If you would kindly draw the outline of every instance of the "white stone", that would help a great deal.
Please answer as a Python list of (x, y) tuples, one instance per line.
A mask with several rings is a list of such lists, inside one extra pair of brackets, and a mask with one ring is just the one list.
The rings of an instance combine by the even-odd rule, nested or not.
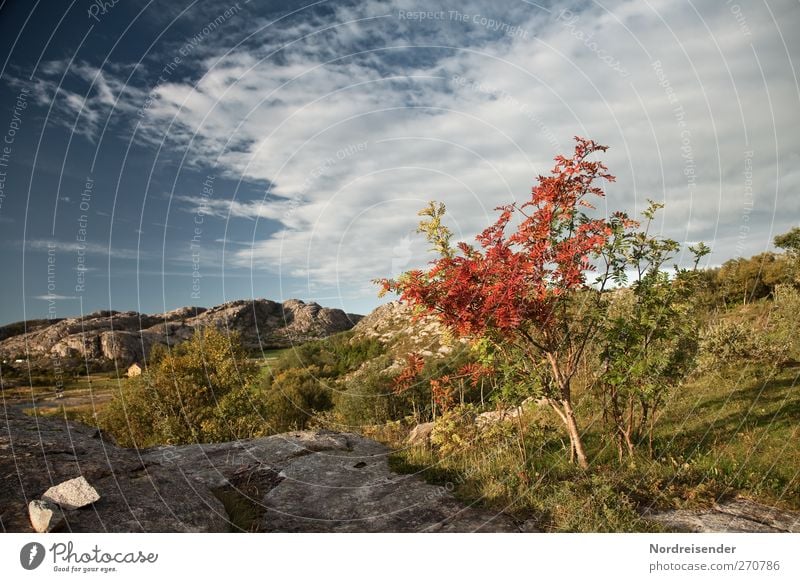
[(47, 533), (53, 531), (63, 524), (64, 520), (64, 513), (58, 505), (44, 500), (33, 500), (28, 504), (29, 515), (31, 523), (35, 531), (39, 533)]
[(48, 501), (58, 504), (61, 508), (69, 510), (80, 508), (95, 502), (100, 499), (100, 495), (88, 482), (83, 476), (63, 482), (58, 485), (51, 487), (42, 495), (42, 499)]

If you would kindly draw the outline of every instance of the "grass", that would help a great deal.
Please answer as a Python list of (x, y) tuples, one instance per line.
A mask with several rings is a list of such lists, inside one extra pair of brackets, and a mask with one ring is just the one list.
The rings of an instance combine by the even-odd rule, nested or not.
[(800, 367), (792, 366), (782, 370), (751, 368), (735, 373), (731, 370), (710, 374), (687, 385), (674, 400), (657, 426), (656, 448), (661, 457), (682, 465), (689, 464), (706, 477), (721, 482), (726, 487), (767, 503), (800, 510), (800, 447), (796, 446), (800, 429), (800, 391), (797, 386)]
[[(23, 410), (26, 414), (44, 417), (61, 417), (91, 426), (97, 426), (97, 415), (102, 411), (113, 395), (120, 387), (124, 388), (128, 381), (126, 377), (118, 377), (112, 374), (94, 374), (90, 376), (81, 376), (64, 383), (63, 398), (55, 398), (55, 386), (51, 384), (36, 385), (6, 389), (3, 395), (6, 402), (12, 404), (16, 403), (26, 406)], [(33, 400), (36, 406), (30, 406)]]
[[(798, 366), (776, 371), (763, 367), (736, 372), (722, 370), (694, 379), (676, 393), (655, 427), (653, 459), (645, 455), (646, 443), (637, 457), (618, 462), (615, 446), (602, 436), (600, 419), (588, 423), (585, 442), (593, 467), (585, 473), (566, 461), (568, 450), (559, 425), (545, 410), (534, 410), (525, 420), (524, 456), (514, 427), (502, 439), (488, 442), (479, 437), (467, 446), (444, 454), (438, 448), (422, 447), (404, 448), (399, 440), (388, 443), (398, 449), (390, 458), (392, 469), (404, 473), (414, 473), (453, 492), (462, 501), (504, 511), (522, 519), (534, 519), (543, 531), (659, 531), (659, 526), (640, 517), (645, 509), (698, 508), (738, 495), (776, 507), (800, 510), (800, 447), (796, 446), (800, 421), (800, 392), (797, 388)], [(591, 406), (588, 396), (581, 405), (584, 410)]]
[(254, 532), (258, 530), (259, 525), (264, 513), (264, 508), (251, 497), (231, 487), (221, 487), (211, 491), (217, 499), (222, 503), (228, 517), (231, 531), (234, 532)]
[(58, 417), (73, 421), (79, 422), (88, 426), (96, 427), (98, 423), (96, 415), (97, 409), (90, 404), (88, 405), (81, 405), (69, 406), (61, 405), (56, 407), (40, 408), (27, 408), (23, 409), (23, 413), (33, 416), (48, 418), (54, 418)]

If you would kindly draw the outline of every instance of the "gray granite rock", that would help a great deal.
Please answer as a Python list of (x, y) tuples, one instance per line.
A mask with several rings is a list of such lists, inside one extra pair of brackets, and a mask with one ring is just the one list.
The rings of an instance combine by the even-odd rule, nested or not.
[(102, 493), (102, 498), (78, 510), (66, 512), (62, 530), (72, 532), (171, 532), (202, 531), (223, 532), (229, 530), (228, 518), (221, 503), (206, 487), (199, 487), (172, 469), (144, 461), (136, 450), (116, 447), (95, 429), (60, 419), (32, 418), (13, 408), (6, 408), (0, 416), (0, 531), (21, 532), (34, 532), (29, 516), (28, 501), (41, 497), (49, 488), (62, 482), (82, 476)]
[(726, 532), (731, 533), (755, 533), (800, 532), (800, 512), (777, 509), (742, 498), (737, 498), (715, 504), (712, 508), (697, 510), (676, 510), (646, 513), (646, 517), (662, 524), (672, 531), (710, 533)]
[(63, 529), (74, 532), (142, 532), (229, 531), (237, 529), (219, 498), (249, 503), (256, 517), (248, 531), (295, 532), (520, 531), (508, 516), (465, 506), (455, 500), (446, 488), (427, 484), (419, 476), (394, 474), (387, 463), (388, 450), (382, 445), (357, 435), (318, 431), (295, 432), (270, 437), (224, 443), (162, 447), (139, 451), (120, 448), (107, 441), (99, 431), (59, 419), (33, 418), (7, 408), (8, 430), (0, 430), (0, 474), (4, 475), (4, 487), (0, 488), (0, 523), (4, 531), (33, 532), (26, 500), (39, 497), (53, 485), (82, 476), (103, 494), (97, 501), (80, 509), (66, 512)]

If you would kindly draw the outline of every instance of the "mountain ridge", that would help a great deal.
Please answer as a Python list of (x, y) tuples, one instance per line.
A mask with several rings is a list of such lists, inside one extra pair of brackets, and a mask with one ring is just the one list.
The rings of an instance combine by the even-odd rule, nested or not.
[(175, 345), (191, 337), (197, 329), (210, 325), (240, 333), (243, 345), (249, 350), (262, 350), (286, 347), (351, 329), (363, 317), (340, 309), (324, 307), (315, 302), (292, 299), (281, 302), (260, 298), (249, 300), (235, 300), (208, 308), (188, 306), (153, 315), (132, 311), (101, 310), (77, 317), (12, 323), (0, 327), (0, 357), (6, 365), (25, 361), (37, 368), (60, 366), (67, 370), (80, 367), (95, 370), (127, 365), (146, 359), (154, 345)]

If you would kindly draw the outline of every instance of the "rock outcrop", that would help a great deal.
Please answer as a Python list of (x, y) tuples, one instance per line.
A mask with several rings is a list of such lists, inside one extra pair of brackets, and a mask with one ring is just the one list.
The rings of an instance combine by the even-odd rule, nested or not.
[[(0, 493), (0, 524), (4, 531), (33, 532), (28, 505), (55, 484), (84, 475), (101, 496), (95, 502), (80, 509), (66, 511), (61, 531), (84, 532), (217, 532), (241, 529), (271, 532), (419, 532), (519, 531), (519, 526), (507, 516), (459, 504), (445, 488), (427, 484), (417, 476), (394, 474), (389, 468), (385, 446), (354, 434), (306, 431), (226, 443), (163, 447), (140, 451), (115, 447), (97, 430), (61, 420), (30, 417), (7, 408), (8, 427), (0, 431), (0, 471), (4, 477)], [(226, 507), (248, 507), (248, 525), (225, 511)]]
[(662, 524), (672, 531), (685, 532), (712, 533), (725, 532), (740, 533), (759, 532), (774, 533), (783, 532), (800, 533), (800, 512), (776, 509), (744, 498), (737, 498), (716, 503), (712, 508), (697, 510), (688, 510), (684, 509), (649, 513), (647, 517)]
[(27, 326), (18, 323), (0, 327), (0, 358), (11, 363), (20, 358), (30, 359), (34, 367), (53, 368), (53, 359), (57, 359), (61, 367), (69, 369), (72, 364), (102, 368), (116, 366), (124, 367), (135, 361), (141, 361), (155, 344), (174, 345), (191, 337), (196, 329), (206, 326), (214, 326), (240, 333), (245, 347), (253, 350), (285, 347), (313, 339), (317, 339), (352, 328), (360, 318), (338, 309), (331, 309), (298, 300), (288, 300), (282, 303), (261, 299), (229, 302), (209, 309), (198, 307), (186, 307), (156, 315), (148, 315), (135, 312), (100, 311), (81, 317), (50, 321), (38, 320)]
[(360, 320), (355, 327), (355, 336), (360, 337), (375, 338), (385, 344), (393, 344), (402, 343), (405, 350), (409, 351), (418, 351), (427, 357), (439, 352), (440, 347), (446, 349), (439, 353), (450, 353), (445, 341), (445, 333), (444, 328), (433, 316), (424, 316), (415, 320), (411, 307), (398, 301), (392, 301), (377, 308)]
[(58, 419), (32, 418), (12, 408), (6, 408), (0, 422), (0, 473), (2, 480), (0, 491), (0, 525), (4, 532), (33, 532), (28, 510), (28, 502), (39, 499), (51, 486), (82, 476), (97, 490), (101, 497), (95, 503), (66, 513), (61, 531), (84, 532), (131, 532), (154, 531), (174, 532), (195, 531), (228, 531), (227, 517), (221, 502), (205, 488), (196, 488), (181, 475), (144, 459), (137, 451), (119, 448), (108, 442), (98, 430)]
[(377, 308), (360, 320), (354, 328), (353, 341), (365, 338), (375, 339), (384, 344), (391, 363), (382, 372), (391, 374), (396, 372), (405, 365), (405, 358), (410, 353), (416, 353), (426, 359), (439, 359), (449, 357), (460, 346), (466, 343), (465, 338), (455, 339), (434, 316), (415, 317), (411, 306), (397, 301), (392, 301)]

